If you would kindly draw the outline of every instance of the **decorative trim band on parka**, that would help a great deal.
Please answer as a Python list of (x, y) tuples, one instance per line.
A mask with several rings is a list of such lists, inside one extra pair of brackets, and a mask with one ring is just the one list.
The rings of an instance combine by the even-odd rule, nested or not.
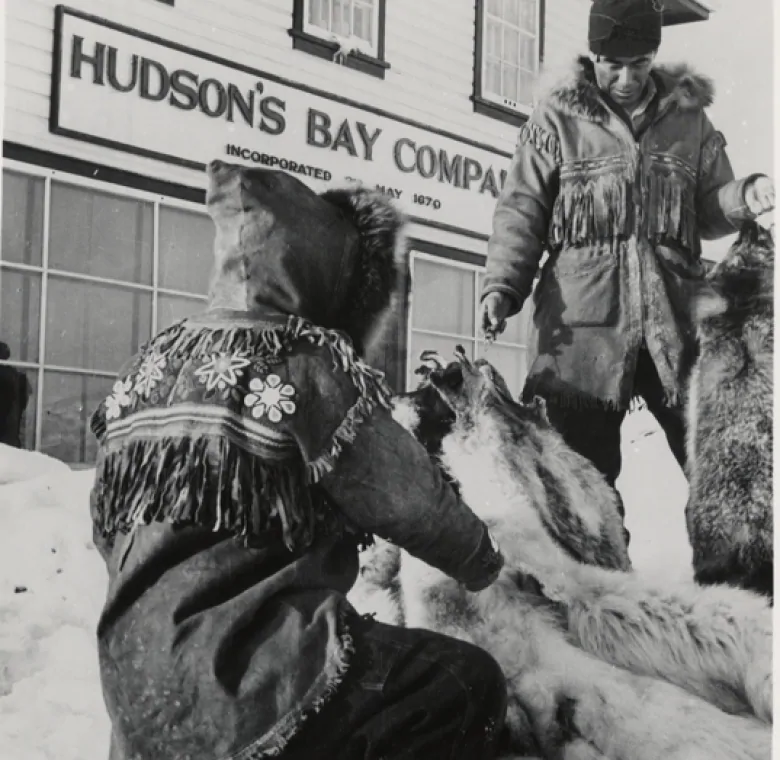
[[(382, 373), (361, 362), (348, 339), (339, 332), (318, 327), (298, 317), (289, 317), (284, 325), (246, 321), (207, 327), (185, 319), (157, 335), (118, 377), (111, 394), (93, 415), (92, 428), (101, 444), (91, 501), (92, 518), (97, 530), (105, 537), (130, 530), (134, 525), (165, 521), (178, 525), (192, 525), (230, 533), (252, 545), (255, 540), (266, 538), (268, 530), (279, 530), (289, 550), (308, 547), (319, 527), (332, 529), (335, 516), (314, 486), (332, 469), (344, 445), (352, 441), (360, 425), (376, 407), (390, 408), (390, 394)], [(312, 379), (285, 366), (285, 359), (306, 344), (327, 348), (335, 365), (349, 377), (357, 395), (353, 406), (343, 412), (325, 447), (304, 461), (294, 428), (287, 423), (305, 402)], [(309, 424), (327, 425), (329, 421), (308, 420)]]
[[(482, 297), (492, 292), (504, 293), (513, 301), (510, 316), (520, 310), (534, 287), (535, 308), (525, 398), (540, 395), (563, 406), (598, 406), (629, 410), (634, 393), (633, 378), (639, 351), (644, 345), (651, 354), (669, 406), (681, 403), (685, 376), (696, 345), (690, 306), (696, 283), (702, 278), (701, 241), (733, 233), (740, 222), (750, 216), (743, 199), (746, 180), (735, 180), (726, 152), (724, 136), (716, 131), (703, 110), (713, 102), (713, 83), (682, 65), (654, 67), (651, 76), (657, 92), (639, 128), (630, 126), (608, 103), (596, 84), (592, 62), (581, 57), (567, 77), (543, 88), (543, 94), (519, 134), (515, 154), (495, 210)], [(550, 254), (539, 272), (543, 253)]]

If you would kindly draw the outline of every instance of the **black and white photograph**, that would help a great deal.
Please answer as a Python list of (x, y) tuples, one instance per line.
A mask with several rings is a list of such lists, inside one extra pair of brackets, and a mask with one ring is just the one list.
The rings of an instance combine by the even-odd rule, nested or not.
[(771, 760), (773, 753), (774, 257), (777, 3), (772, 0), (65, 0), (1, 1), (2, 159), (0, 242), (0, 760)]

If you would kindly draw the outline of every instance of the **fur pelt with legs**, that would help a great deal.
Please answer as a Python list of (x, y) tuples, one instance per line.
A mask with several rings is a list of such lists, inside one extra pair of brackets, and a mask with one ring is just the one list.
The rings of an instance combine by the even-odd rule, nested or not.
[(771, 232), (752, 222), (745, 224), (727, 256), (712, 270), (696, 300), (699, 352), (690, 380), (687, 409), (689, 498), (686, 514), (689, 537), (693, 552), (694, 578), (700, 583), (729, 583), (773, 597), (773, 499), (772, 476), (773, 434), (774, 242)]
[[(771, 661), (767, 660), (766, 635), (771, 621), (765, 602), (754, 595), (733, 589), (682, 587), (671, 590), (655, 589), (631, 573), (584, 564), (554, 533), (555, 520), (546, 520), (538, 497), (546, 491), (527, 487), (527, 459), (547, 461), (561, 444), (553, 435), (540, 450), (521, 432), (545, 427), (542, 409), (519, 404), (508, 397), (499, 375), (488, 364), (472, 365), (462, 355), (458, 362), (428, 377), (455, 414), (455, 423), (441, 441), (440, 461), (457, 481), (465, 501), (484, 519), (501, 545), (507, 563), (498, 582), (479, 594), (467, 594), (457, 583), (406, 554), (400, 554), (397, 595), (401, 607), (395, 619), (413, 627), (425, 627), (474, 642), (492, 653), (506, 673), (510, 697), (507, 722), (512, 740), (511, 753), (548, 758), (605, 758), (609, 760), (660, 760), (664, 758), (769, 758), (772, 732), (765, 722), (771, 720)], [(397, 417), (415, 430), (425, 409), (410, 410), (408, 401)], [(385, 570), (392, 576), (391, 550), (384, 546)], [(362, 606), (352, 597), (361, 612), (371, 611), (364, 593)], [(552, 498), (547, 506), (555, 512), (557, 501)], [(583, 527), (593, 538), (592, 524)]]

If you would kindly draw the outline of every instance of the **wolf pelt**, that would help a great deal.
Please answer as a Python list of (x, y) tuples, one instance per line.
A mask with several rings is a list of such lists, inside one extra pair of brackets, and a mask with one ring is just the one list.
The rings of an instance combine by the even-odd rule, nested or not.
[(773, 505), (772, 470), (773, 438), (774, 240), (771, 232), (752, 222), (745, 224), (726, 257), (714, 267), (696, 301), (699, 353), (691, 375), (687, 402), (689, 499), (685, 515), (693, 554), (694, 576), (699, 583), (728, 583), (773, 597)]
[[(607, 591), (605, 604), (597, 585), (586, 576), (582, 587), (559, 586), (560, 575), (583, 567), (624, 582), (631, 574), (585, 565), (552, 533), (534, 499), (541, 492), (525, 489), (522, 450), (516, 437), (519, 419), (530, 423), (540, 410), (513, 403), (509, 407), (503, 393), (495, 394), (496, 376), (488, 364), (476, 372), (462, 364), (460, 385), (456, 369), (432, 374), (455, 412), (456, 421), (441, 443), (441, 462), (455, 477), (467, 503), (485, 520), (500, 543), (507, 562), (497, 583), (479, 594), (467, 594), (457, 583), (404, 553), (400, 560), (399, 618), (408, 626), (425, 627), (477, 643), (495, 656), (507, 677), (510, 699), (507, 723), (514, 742), (511, 751), (549, 758), (593, 758), (655, 760), (662, 758), (769, 758), (772, 731), (755, 718), (727, 714), (694, 692), (675, 686), (663, 645), (660, 666), (639, 647), (624, 670), (611, 662), (626, 655), (619, 638), (635, 628), (651, 637), (664, 632), (652, 629), (654, 607), (645, 610), (643, 595), (621, 597), (621, 587), (611, 588), (598, 578)], [(553, 586), (555, 602), (541, 596), (532, 576), (538, 571), (543, 587)], [(420, 424), (408, 406), (397, 418), (413, 427)], [(729, 696), (730, 712), (749, 711), (745, 703)], [(604, 606), (610, 626), (598, 627), (599, 603)], [(731, 671), (748, 668), (743, 656), (737, 668), (724, 668), (727, 683)], [(637, 636), (625, 640), (629, 655), (637, 645)], [(618, 626), (609, 615), (626, 615)], [(578, 598), (571, 599), (572, 590), (583, 595), (585, 604)], [(597, 656), (581, 651), (589, 645)], [(722, 610), (728, 630), (728, 608)], [(699, 667), (694, 651), (692, 670)], [(675, 622), (686, 623), (684, 613)]]

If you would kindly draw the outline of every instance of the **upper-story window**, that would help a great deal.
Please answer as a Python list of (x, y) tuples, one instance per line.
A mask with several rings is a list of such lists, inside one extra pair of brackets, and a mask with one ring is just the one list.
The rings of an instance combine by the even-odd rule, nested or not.
[(530, 112), (533, 100), (533, 90), (543, 51), (544, 0), (478, 0), (476, 26), (474, 101), (476, 111), (516, 124), (522, 123)]
[(316, 55), (381, 78), (389, 65), (384, 59), (385, 11), (386, 0), (294, 0), (292, 37), (294, 48)]

